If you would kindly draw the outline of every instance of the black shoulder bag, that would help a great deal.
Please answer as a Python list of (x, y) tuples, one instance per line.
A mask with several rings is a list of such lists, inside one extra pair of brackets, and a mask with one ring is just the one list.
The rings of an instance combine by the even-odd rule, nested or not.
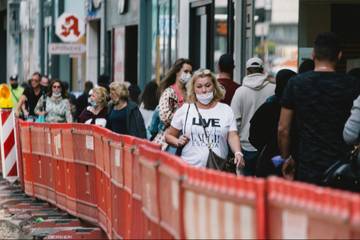
[(356, 192), (360, 192), (360, 170), (358, 164), (357, 166), (357, 161), (359, 153), (359, 146), (355, 146), (350, 155), (347, 161), (338, 160), (332, 165), (327, 169), (323, 176), (322, 180), (322, 184), (325, 186)]
[(236, 167), (233, 160), (229, 158), (225, 159), (219, 156), (212, 150), (209, 136), (206, 130), (203, 119), (200, 113), (196, 104), (194, 104), (196, 109), (199, 116), (200, 123), (201, 123), (204, 130), (205, 136), (207, 140), (208, 145), (209, 153), (207, 161), (206, 168), (222, 171), (236, 174)]
[[(184, 135), (186, 131), (186, 127), (188, 116), (189, 110), (191, 105), (190, 103), (187, 109), (185, 120), (183, 131), (182, 135), (183, 134)], [(182, 155), (182, 151), (184, 147), (185, 146), (180, 146), (182, 147), (178, 147), (176, 150), (176, 153), (174, 153), (178, 156), (181, 156)]]

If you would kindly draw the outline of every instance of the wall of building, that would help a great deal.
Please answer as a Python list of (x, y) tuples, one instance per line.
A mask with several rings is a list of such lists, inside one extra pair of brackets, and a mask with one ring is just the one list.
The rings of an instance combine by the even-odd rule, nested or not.
[(118, 9), (118, 0), (105, 0), (107, 1), (106, 8), (106, 30), (111, 31), (114, 27), (119, 26), (131, 25), (135, 25), (139, 23), (140, 1), (141, 0), (126, 0), (126, 10), (125, 14), (119, 14)]
[(313, 46), (313, 42), (316, 36), (319, 32), (330, 31), (331, 29), (331, 8), (329, 3), (323, 2), (300, 2), (299, 19), (299, 48), (307, 48)]
[(7, 46), (6, 41), (7, 43), (6, 36), (7, 38), (6, 29), (6, 25), (7, 11), (5, 10), (1, 10), (3, 11), (0, 11), (0, 54), (0, 83), (6, 82), (7, 80), (7, 74), (6, 70), (7, 64), (6, 65), (7, 51)]

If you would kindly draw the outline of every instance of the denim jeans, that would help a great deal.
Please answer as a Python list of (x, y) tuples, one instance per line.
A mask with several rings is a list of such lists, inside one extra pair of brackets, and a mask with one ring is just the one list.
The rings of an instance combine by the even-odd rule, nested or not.
[(243, 157), (245, 162), (245, 166), (243, 170), (243, 174), (246, 176), (255, 176), (257, 160), (258, 155), (258, 151), (247, 151), (243, 149), (242, 148)]

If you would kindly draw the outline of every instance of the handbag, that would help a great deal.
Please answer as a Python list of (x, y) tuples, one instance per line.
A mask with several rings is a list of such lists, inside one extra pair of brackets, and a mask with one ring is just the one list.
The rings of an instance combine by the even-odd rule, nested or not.
[[(184, 135), (186, 131), (186, 127), (188, 116), (189, 111), (190, 107), (191, 104), (190, 103), (187, 109), (185, 120), (184, 127), (182, 133)], [(178, 147), (176, 150), (176, 153), (174, 153), (178, 156), (181, 156), (182, 155), (182, 151), (184, 147), (185, 146), (180, 146), (182, 147)]]
[(209, 154), (207, 160), (206, 168), (232, 173), (236, 174), (236, 166), (233, 158), (227, 158), (225, 159), (219, 156), (212, 150), (210, 141), (209, 136), (206, 130), (203, 119), (198, 109), (196, 104), (194, 104), (198, 114), (202, 126), (204, 130), (205, 136), (207, 140), (208, 144)]
[(322, 185), (340, 189), (345, 190), (356, 192), (360, 192), (360, 175), (359, 166), (357, 166), (357, 160), (359, 152), (359, 145), (354, 147), (350, 154), (349, 158), (345, 161), (339, 160), (337, 161), (327, 169), (323, 175), (322, 180)]

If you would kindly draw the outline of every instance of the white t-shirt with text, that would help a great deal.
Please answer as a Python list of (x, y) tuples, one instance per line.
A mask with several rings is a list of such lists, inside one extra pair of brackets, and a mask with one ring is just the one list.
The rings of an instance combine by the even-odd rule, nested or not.
[[(209, 152), (208, 147), (208, 141), (205, 135), (203, 126), (200, 124), (199, 116), (194, 104), (190, 104), (190, 109), (188, 102), (176, 111), (171, 123), (171, 126), (179, 130), (183, 131), (185, 136), (189, 137), (190, 141), (183, 147), (181, 158), (189, 164), (198, 167), (206, 167), (206, 164)], [(210, 109), (199, 109), (199, 111), (206, 124), (206, 130), (208, 134), (212, 150), (219, 156), (223, 158), (226, 158), (228, 154), (228, 143), (227, 145), (228, 133), (231, 131), (237, 131), (236, 121), (231, 107), (222, 103), (217, 103), (216, 106)], [(184, 131), (186, 115), (189, 108), (185, 131)]]

